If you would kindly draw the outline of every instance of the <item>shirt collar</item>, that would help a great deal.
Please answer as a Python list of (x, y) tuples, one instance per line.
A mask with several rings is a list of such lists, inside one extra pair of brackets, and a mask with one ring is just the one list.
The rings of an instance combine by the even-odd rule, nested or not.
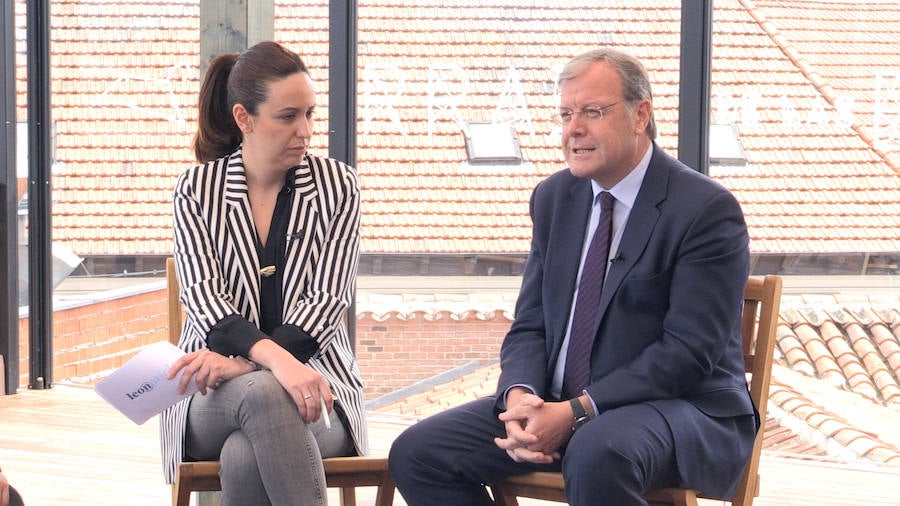
[(609, 191), (615, 198), (617, 202), (626, 205), (630, 210), (633, 206), (649, 165), (653, 149), (653, 143), (650, 143), (642, 158), (631, 172), (611, 189), (602, 188), (596, 181), (592, 180), (591, 181), (595, 201), (598, 194), (603, 191)]

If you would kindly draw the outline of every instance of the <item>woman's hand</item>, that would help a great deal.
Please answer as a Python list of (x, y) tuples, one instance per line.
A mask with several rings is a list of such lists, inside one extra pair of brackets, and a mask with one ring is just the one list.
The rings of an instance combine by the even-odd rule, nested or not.
[[(275, 377), (285, 390), (292, 398), (304, 422), (308, 424), (314, 423), (322, 416), (327, 416), (333, 409), (334, 398), (327, 381), (321, 374), (301, 362), (279, 345), (268, 339), (264, 339), (254, 344), (250, 351), (250, 357), (256, 362), (271, 370)], [(324, 401), (326, 413), (322, 413), (322, 405)]]
[[(272, 371), (278, 381), (294, 401), (297, 406), (302, 419), (308, 424), (316, 422), (322, 416), (327, 416), (332, 411), (334, 399), (327, 381), (321, 374), (290, 356), (292, 360), (277, 364)], [(324, 402), (327, 412), (322, 414), (322, 400)]]
[(167, 374), (167, 379), (173, 379), (183, 369), (183, 373), (179, 380), (179, 394), (184, 394), (190, 382), (194, 382), (202, 395), (206, 395), (208, 389), (215, 389), (220, 382), (229, 380), (252, 371), (255, 369), (254, 365), (242, 357), (229, 358), (207, 349), (203, 349), (182, 356), (171, 366)]

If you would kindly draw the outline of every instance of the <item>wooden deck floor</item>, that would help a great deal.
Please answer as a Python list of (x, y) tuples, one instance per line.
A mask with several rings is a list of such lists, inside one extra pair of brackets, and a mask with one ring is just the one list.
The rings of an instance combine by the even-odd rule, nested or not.
[[(15, 396), (0, 396), (0, 465), (9, 479), (22, 493), (28, 506), (162, 506), (170, 504), (170, 488), (162, 481), (156, 417), (140, 427), (135, 425), (109, 406), (87, 386), (58, 385), (51, 389), (39, 391), (24, 390)], [(764, 454), (760, 473), (762, 477), (761, 494), (754, 504), (758, 506), (900, 506), (900, 466), (866, 466), (807, 461)], [(393, 439), (411, 420), (374, 413), (369, 421), (373, 453), (385, 455)], [(360, 506), (372, 505), (374, 494), (362, 489), (359, 494)], [(523, 505), (550, 504), (539, 501), (522, 501)], [(398, 494), (393, 504), (400, 506), (405, 504)], [(337, 503), (335, 492), (330, 503)]]

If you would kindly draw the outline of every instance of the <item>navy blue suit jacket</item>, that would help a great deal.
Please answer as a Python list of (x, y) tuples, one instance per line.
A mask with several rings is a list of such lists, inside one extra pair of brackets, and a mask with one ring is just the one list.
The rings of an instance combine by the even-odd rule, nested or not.
[[(587, 390), (601, 412), (625, 405), (651, 402), (668, 421), (675, 437), (677, 462), (684, 484), (715, 494), (729, 494), (737, 483), (753, 441), (753, 434), (734, 434), (733, 425), (708, 424), (711, 419), (755, 414), (744, 375), (740, 328), (743, 294), (749, 266), (748, 235), (740, 206), (732, 194), (716, 182), (678, 162), (654, 145), (649, 166), (626, 224), (617, 253), (613, 252), (597, 315), (600, 325), (591, 356), (591, 382)], [(518, 383), (533, 386), (541, 397), (550, 399), (550, 383), (565, 334), (592, 200), (591, 181), (575, 177), (567, 169), (551, 175), (534, 189), (530, 204), (534, 235), (512, 326), (502, 345), (499, 393)], [(691, 455), (719, 454), (718, 462), (699, 462)], [(502, 396), (498, 395), (498, 407), (502, 409)]]

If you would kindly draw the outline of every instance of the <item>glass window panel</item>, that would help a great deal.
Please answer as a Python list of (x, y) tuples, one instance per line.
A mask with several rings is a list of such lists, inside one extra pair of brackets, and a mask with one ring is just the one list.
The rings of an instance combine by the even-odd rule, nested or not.
[(900, 194), (897, 90), (900, 82), (900, 53), (889, 49), (898, 43), (896, 26), (898, 16), (895, 2), (828, 2), (809, 0), (791, 2), (715, 3), (711, 122), (733, 131), (746, 156), (745, 163), (713, 164), (709, 172), (733, 190), (743, 205), (751, 234), (755, 273), (808, 274), (900, 274)]
[[(680, 1), (654, 2), (637, 9), (631, 4), (609, 1), (575, 5), (564, 2), (531, 2), (516, 6), (504, 1), (452, 2), (359, 3), (357, 102), (358, 168), (365, 199), (362, 274), (520, 275), (529, 244), (531, 231), (527, 205), (531, 190), (545, 176), (564, 168), (559, 129), (550, 120), (558, 105), (556, 75), (564, 62), (579, 53), (603, 45), (615, 45), (646, 60), (654, 83), (662, 146), (673, 151), (677, 143), (677, 95), (680, 13)], [(484, 122), (514, 127), (522, 158), (485, 164), (468, 162), (465, 135)], [(391, 260), (393, 255), (403, 255), (405, 262)], [(391, 269), (407, 264), (408, 272)], [(475, 141), (497, 142), (489, 137)], [(456, 259), (439, 263), (439, 258)], [(419, 262), (409, 261), (419, 254)]]
[(196, 94), (199, 87), (199, 60), (198, 1), (122, 2), (117, 3), (73, 0), (51, 3), (51, 38), (52, 116), (55, 134), (53, 149), (53, 241), (84, 260), (72, 276), (122, 276), (159, 275), (163, 256), (171, 254), (171, 194), (175, 178), (194, 163), (190, 146), (196, 123)]

